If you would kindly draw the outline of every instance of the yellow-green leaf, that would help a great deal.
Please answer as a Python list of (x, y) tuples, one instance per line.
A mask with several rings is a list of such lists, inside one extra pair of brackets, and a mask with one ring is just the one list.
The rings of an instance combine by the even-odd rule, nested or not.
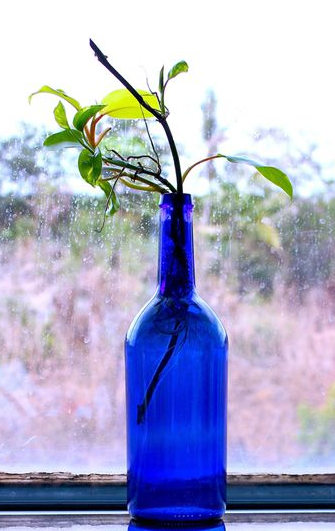
[[(112, 92), (103, 98), (101, 103), (107, 107), (103, 110), (103, 114), (107, 114), (112, 117), (118, 119), (134, 119), (153, 118), (153, 114), (142, 107), (133, 95), (126, 89), (120, 89)], [(144, 90), (136, 90), (143, 98), (146, 103), (156, 110), (161, 110), (156, 95)]]
[(65, 109), (64, 106), (60, 100), (59, 102), (55, 109), (54, 110), (54, 115), (55, 119), (59, 126), (63, 128), (64, 129), (68, 129), (70, 128), (68, 122)]
[(181, 61), (180, 61), (173, 66), (168, 73), (168, 80), (169, 80), (175, 77), (181, 73), (183, 72), (187, 72), (188, 70), (188, 64), (183, 60)]
[(81, 106), (78, 101), (73, 98), (69, 96), (61, 89), (54, 89), (49, 86), (45, 85), (46, 86), (43, 86), (37, 91), (31, 94), (28, 99), (29, 103), (31, 103), (31, 100), (34, 95), (42, 93), (48, 93), (56, 95), (62, 98), (69, 103), (74, 106), (77, 110), (81, 110)]
[(50, 148), (58, 147), (59, 144), (62, 144), (62, 147), (80, 147), (83, 140), (83, 136), (81, 132), (71, 129), (66, 129), (57, 133), (56, 133), (49, 136), (44, 140), (43, 145)]

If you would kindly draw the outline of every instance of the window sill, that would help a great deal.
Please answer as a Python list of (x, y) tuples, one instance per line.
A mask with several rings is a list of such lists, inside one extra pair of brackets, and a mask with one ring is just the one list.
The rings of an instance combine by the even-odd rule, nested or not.
[[(72, 510), (126, 510), (126, 475), (118, 475), (54, 473), (38, 473), (16, 474), (0, 473), (0, 511), (34, 510), (38, 511), (53, 510), (61, 511)], [(335, 474), (311, 475), (306, 474), (298, 475), (277, 475), (267, 474), (245, 475), (232, 474), (228, 476), (227, 499), (227, 508), (232, 511), (243, 510), (285, 510), (320, 509), (335, 510)]]
[[(129, 514), (120, 512), (96, 512), (92, 513), (84, 512), (50, 513), (43, 512), (31, 513), (2, 513), (0, 519), (0, 526), (2, 530), (7, 528), (11, 530), (18, 526), (21, 530), (36, 528), (46, 531), (48, 527), (54, 530), (58, 528), (69, 529), (74, 526), (79, 530), (82, 525), (84, 531), (89, 527), (93, 531), (95, 526), (100, 528), (96, 531), (112, 531), (113, 527), (119, 531), (128, 531)], [(245, 531), (245, 524), (248, 524), (248, 531), (281, 531), (296, 531), (298, 525), (303, 523), (303, 531), (322, 531), (333, 528), (335, 520), (335, 512), (319, 512), (311, 511), (297, 512), (289, 511), (283, 512), (229, 511), (223, 517), (226, 531)]]

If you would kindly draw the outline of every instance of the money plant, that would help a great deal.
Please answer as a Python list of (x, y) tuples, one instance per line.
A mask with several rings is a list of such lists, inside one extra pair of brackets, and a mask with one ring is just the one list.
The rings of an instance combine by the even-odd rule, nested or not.
[[(210, 160), (222, 158), (234, 164), (241, 163), (250, 165), (268, 180), (283, 190), (292, 199), (292, 185), (286, 174), (277, 168), (259, 163), (244, 157), (216, 153), (196, 161), (182, 172), (178, 151), (168, 123), (169, 111), (165, 102), (165, 95), (168, 84), (178, 75), (189, 70), (186, 61), (177, 62), (166, 74), (163, 65), (159, 74), (157, 90), (145, 89), (136, 89), (111, 65), (106, 56), (91, 39), (90, 44), (99, 62), (125, 87), (107, 94), (99, 104), (83, 106), (74, 98), (61, 89), (54, 89), (46, 85), (29, 96), (29, 102), (35, 94), (48, 93), (57, 96), (60, 100), (54, 110), (54, 117), (61, 130), (47, 137), (43, 145), (50, 148), (59, 146), (79, 148), (78, 167), (81, 176), (91, 187), (98, 187), (106, 194), (105, 216), (113, 215), (119, 210), (118, 185), (122, 183), (126, 187), (148, 193), (167, 193), (182, 194), (184, 181), (195, 167)], [(145, 153), (136, 156), (120, 152), (112, 147), (106, 141), (113, 132), (111, 118), (119, 120), (143, 120), (149, 140), (150, 149)], [(151, 119), (157, 120), (164, 130), (173, 160), (175, 175), (174, 183), (164, 177), (157, 150), (150, 134), (147, 121)], [(71, 126), (62, 99), (74, 108), (75, 112)]]

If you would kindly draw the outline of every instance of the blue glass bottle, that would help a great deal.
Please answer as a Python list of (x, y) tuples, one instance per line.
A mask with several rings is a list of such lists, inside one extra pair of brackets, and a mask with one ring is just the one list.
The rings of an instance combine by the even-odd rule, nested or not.
[(194, 270), (192, 214), (193, 205), (189, 194), (163, 194), (160, 206), (160, 230), (158, 287), (154, 296), (135, 318), (129, 329), (126, 339), (127, 452), (128, 458), (128, 509), (133, 518), (165, 522), (202, 521), (220, 518), (225, 511), (226, 489), (226, 412), (227, 390), (227, 335), (217, 316), (198, 295), (195, 288)]

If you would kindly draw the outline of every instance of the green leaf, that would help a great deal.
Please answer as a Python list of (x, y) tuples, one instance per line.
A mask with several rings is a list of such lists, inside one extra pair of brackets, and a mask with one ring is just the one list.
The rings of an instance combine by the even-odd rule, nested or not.
[(97, 148), (93, 154), (88, 149), (83, 149), (80, 154), (78, 160), (78, 165), (79, 171), (83, 179), (87, 182), (94, 187), (97, 181), (101, 174), (102, 168), (102, 158), (100, 150)]
[(164, 67), (163, 65), (160, 71), (159, 80), (159, 90), (161, 94), (163, 93), (164, 89)]
[[(133, 95), (126, 89), (119, 89), (110, 93), (102, 99), (102, 104), (106, 105), (106, 107), (103, 114), (107, 114), (113, 118), (122, 119), (142, 119), (143, 117), (148, 118), (154, 118), (153, 114), (142, 107)], [(138, 90), (137, 92), (141, 95), (146, 103), (156, 110), (160, 110), (159, 102), (156, 95), (144, 90)]]
[(61, 89), (53, 89), (49, 86), (45, 85), (46, 86), (43, 86), (37, 91), (31, 94), (28, 99), (29, 103), (31, 103), (31, 100), (34, 95), (41, 93), (48, 93), (56, 95), (62, 98), (72, 105), (78, 110), (80, 110), (81, 106), (78, 101), (73, 98), (69, 96)]
[(169, 80), (175, 77), (181, 73), (184, 72), (188, 72), (189, 66), (188, 68), (188, 64), (184, 61), (180, 61), (173, 66), (168, 73), (168, 80)]
[(292, 199), (293, 195), (293, 188), (291, 183), (287, 175), (279, 169), (271, 166), (265, 166), (258, 163), (249, 159), (244, 157), (232, 156), (228, 156), (220, 154), (216, 156), (226, 158), (229, 162), (236, 163), (244, 163), (252, 166), (261, 174), (268, 180), (280, 188)]
[(286, 174), (279, 169), (269, 166), (256, 166), (256, 169), (268, 180), (279, 187), (286, 192), (288, 196), (292, 199), (293, 197), (293, 188), (291, 183), (289, 179)]
[(80, 142), (83, 138), (83, 135), (79, 131), (71, 129), (66, 129), (62, 131), (51, 135), (47, 137), (44, 141), (43, 145), (47, 147), (54, 147), (59, 144), (63, 144), (62, 148), (63, 147), (77, 147), (81, 145)]
[(82, 131), (89, 120), (91, 118), (99, 111), (105, 107), (105, 105), (91, 105), (93, 106), (85, 107), (83, 108), (76, 113), (73, 119), (73, 123), (74, 127), (80, 131)]
[(107, 209), (106, 210), (106, 214), (112, 216), (118, 211), (120, 207), (120, 203), (118, 198), (109, 182), (100, 180), (97, 184), (99, 185), (99, 186), (104, 192), (108, 201)]
[(59, 101), (59, 102), (55, 109), (54, 110), (54, 115), (55, 119), (59, 126), (63, 128), (64, 129), (69, 129), (70, 127), (67, 118), (65, 108), (61, 101)]

